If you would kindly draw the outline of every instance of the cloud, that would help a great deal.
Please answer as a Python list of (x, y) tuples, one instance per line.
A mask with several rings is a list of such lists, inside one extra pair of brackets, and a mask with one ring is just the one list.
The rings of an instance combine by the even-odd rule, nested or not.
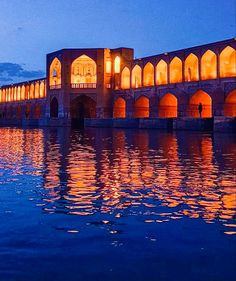
[(13, 63), (5, 62), (4, 63), (0, 63), (0, 85), (9, 84), (20, 82), (26, 80), (31, 80), (44, 77), (45, 75), (45, 73), (43, 71), (39, 70), (28, 70), (24, 69), (22, 65)]

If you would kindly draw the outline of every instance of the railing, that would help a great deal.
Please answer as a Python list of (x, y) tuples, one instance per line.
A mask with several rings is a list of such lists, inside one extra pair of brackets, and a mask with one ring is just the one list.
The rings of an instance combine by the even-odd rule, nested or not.
[(50, 90), (55, 89), (61, 89), (61, 84), (56, 84), (58, 85), (52, 85), (48, 86), (50, 87)]
[(97, 87), (97, 84), (95, 83), (71, 83), (71, 88), (73, 88), (78, 89), (76, 88), (83, 89), (89, 89), (93, 88), (93, 89)]

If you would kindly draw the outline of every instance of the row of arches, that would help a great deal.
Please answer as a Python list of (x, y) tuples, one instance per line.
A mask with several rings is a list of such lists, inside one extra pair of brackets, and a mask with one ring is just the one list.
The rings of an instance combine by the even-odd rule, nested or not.
[[(187, 110), (187, 115), (194, 118), (201, 117), (206, 117), (204, 118), (212, 117), (212, 100), (210, 96), (205, 91), (199, 90), (190, 98)], [(159, 101), (157, 110), (159, 118), (173, 118), (178, 117), (178, 99), (174, 94), (170, 93), (166, 93)], [(133, 108), (133, 118), (148, 118), (150, 115), (150, 103), (149, 98), (145, 96), (140, 96), (135, 102)], [(224, 116), (236, 117), (236, 89), (227, 95), (225, 102), (224, 109)], [(113, 118), (126, 118), (126, 99), (120, 97), (115, 100), (113, 108)], [(202, 107), (201, 115), (199, 111), (199, 103)]]
[(219, 72), (219, 77), (223, 78), (236, 76), (236, 50), (229, 46), (228, 46), (219, 54), (219, 60), (217, 59), (217, 55), (211, 50), (207, 50), (200, 59), (193, 53), (189, 54), (184, 62), (177, 56), (172, 59), (169, 66), (165, 60), (161, 59), (155, 67), (151, 62), (147, 62), (143, 68), (137, 64), (130, 70), (126, 65), (121, 73), (121, 89), (138, 88), (144, 86), (164, 85), (170, 83), (177, 83), (195, 81), (201, 80), (216, 79)]
[(0, 109), (0, 118), (13, 119), (20, 119), (24, 118), (29, 119), (39, 119), (43, 117), (43, 107), (41, 104), (33, 105), (29, 104), (23, 105), (19, 105), (7, 107)]
[(41, 80), (41, 81), (34, 82), (29, 84), (25, 84), (16, 86), (12, 86), (5, 88), (1, 88), (0, 91), (0, 102), (8, 102), (17, 101), (28, 100), (32, 99), (45, 98), (46, 96), (46, 89), (45, 80)]

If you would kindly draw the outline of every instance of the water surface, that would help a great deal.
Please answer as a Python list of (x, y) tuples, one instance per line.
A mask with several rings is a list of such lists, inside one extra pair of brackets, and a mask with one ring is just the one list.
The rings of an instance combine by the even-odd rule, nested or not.
[(64, 128), (54, 129), (32, 129), (0, 128), (0, 281), (85, 280), (126, 280), (130, 281), (175, 280), (197, 280), (228, 281), (235, 280), (236, 242), (236, 190), (235, 186), (236, 156), (236, 135), (182, 132), (170, 133), (152, 130), (90, 129), (78, 131)]

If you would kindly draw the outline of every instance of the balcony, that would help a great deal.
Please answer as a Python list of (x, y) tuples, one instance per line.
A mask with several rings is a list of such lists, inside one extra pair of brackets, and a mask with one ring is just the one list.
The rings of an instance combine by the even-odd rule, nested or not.
[(96, 83), (72, 83), (71, 86), (71, 88), (76, 89), (95, 89), (97, 85)]
[(61, 89), (61, 84), (56, 84), (58, 85), (51, 85), (49, 86), (50, 90), (59, 89)]

